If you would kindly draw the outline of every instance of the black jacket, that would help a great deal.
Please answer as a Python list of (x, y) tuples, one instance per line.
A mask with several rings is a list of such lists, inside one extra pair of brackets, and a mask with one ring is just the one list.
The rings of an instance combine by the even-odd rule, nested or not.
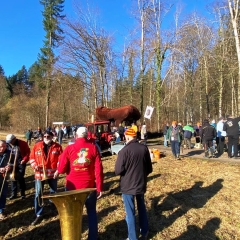
[(124, 133), (124, 127), (123, 126), (119, 126), (118, 129), (118, 133), (121, 135), (125, 134)]
[(140, 194), (144, 194), (146, 191), (147, 180), (147, 176), (152, 172), (152, 165), (150, 155), (148, 148), (144, 145), (139, 143), (135, 138), (126, 144), (123, 149), (119, 151), (115, 166), (115, 174), (121, 176), (120, 180), (121, 192), (125, 194), (135, 195)]
[(167, 132), (169, 128), (169, 126), (165, 125), (163, 131), (163, 135), (167, 135)]
[(238, 118), (228, 118), (226, 122), (225, 122), (223, 127), (223, 131), (226, 131), (228, 137), (229, 136), (238, 136), (239, 134), (239, 127), (238, 122), (240, 121), (240, 117), (236, 117)]
[[(13, 165), (14, 161), (14, 156), (9, 149), (6, 149), (4, 153), (0, 155), (0, 168), (6, 167), (8, 164)], [(1, 187), (4, 177), (4, 175), (0, 173), (0, 185)], [(10, 173), (11, 172), (8, 172), (8, 176)]]
[(216, 129), (208, 123), (206, 124), (204, 124), (201, 129), (200, 132), (200, 137), (201, 137), (203, 141), (209, 141), (213, 140), (216, 136)]

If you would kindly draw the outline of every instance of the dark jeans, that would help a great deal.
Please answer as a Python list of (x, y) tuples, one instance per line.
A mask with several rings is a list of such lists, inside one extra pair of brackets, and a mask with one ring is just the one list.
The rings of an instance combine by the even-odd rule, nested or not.
[(180, 155), (180, 145), (181, 143), (177, 141), (171, 141), (171, 149), (174, 156)]
[(220, 156), (224, 153), (224, 149), (225, 137), (217, 137), (216, 139), (217, 147), (218, 155)]
[(228, 136), (228, 156), (231, 157), (232, 151), (232, 146), (234, 146), (234, 157), (237, 157), (238, 155), (238, 148), (239, 136), (237, 135), (235, 136)]
[(124, 134), (119, 134), (122, 142), (123, 140), (124, 142), (125, 138)]
[(208, 149), (213, 147), (213, 140), (204, 140), (203, 138), (203, 142), (204, 150), (207, 151)]
[(21, 196), (25, 196), (25, 192), (26, 188), (25, 179), (24, 177), (26, 168), (26, 164), (21, 164), (18, 168), (16, 175), (17, 176), (15, 176), (17, 180), (15, 181), (11, 181), (11, 195), (16, 196), (17, 196), (18, 186), (18, 182), (19, 184), (20, 189), (21, 193)]
[(2, 183), (3, 185), (3, 180), (0, 180), (1, 181), (0, 186), (0, 190), (2, 190), (2, 192), (0, 198), (0, 213), (3, 213), (5, 208), (6, 202), (7, 193), (8, 189), (8, 185), (7, 181), (5, 181), (3, 186)]
[(96, 191), (93, 191), (88, 197), (85, 203), (86, 209), (87, 209), (88, 221), (89, 232), (88, 235), (88, 240), (97, 240), (98, 234), (98, 224), (97, 217), (96, 206), (97, 198)]

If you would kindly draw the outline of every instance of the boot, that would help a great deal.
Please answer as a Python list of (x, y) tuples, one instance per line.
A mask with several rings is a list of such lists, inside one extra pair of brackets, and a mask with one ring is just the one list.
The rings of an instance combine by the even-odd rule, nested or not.
[(178, 160), (180, 160), (180, 155), (178, 153), (176, 156), (177, 161)]

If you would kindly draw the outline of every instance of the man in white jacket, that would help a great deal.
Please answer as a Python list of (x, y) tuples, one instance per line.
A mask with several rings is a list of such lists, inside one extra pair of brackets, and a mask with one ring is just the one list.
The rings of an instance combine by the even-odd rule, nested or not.
[(223, 117), (220, 117), (218, 122), (217, 125), (217, 136), (216, 141), (217, 145), (218, 157), (222, 155), (224, 151), (224, 148), (225, 140), (226, 133), (227, 132), (223, 131), (223, 126), (225, 121)]

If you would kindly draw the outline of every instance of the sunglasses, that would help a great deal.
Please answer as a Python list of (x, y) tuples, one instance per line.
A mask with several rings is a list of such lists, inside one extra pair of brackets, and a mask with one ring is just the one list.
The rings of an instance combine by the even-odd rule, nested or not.
[(43, 137), (45, 138), (50, 138), (52, 136), (48, 135), (46, 136)]

